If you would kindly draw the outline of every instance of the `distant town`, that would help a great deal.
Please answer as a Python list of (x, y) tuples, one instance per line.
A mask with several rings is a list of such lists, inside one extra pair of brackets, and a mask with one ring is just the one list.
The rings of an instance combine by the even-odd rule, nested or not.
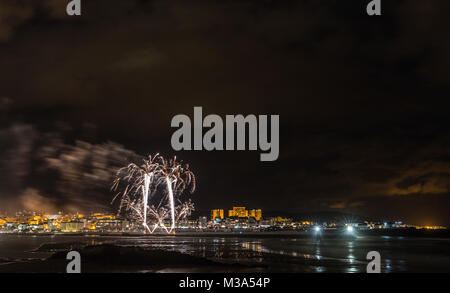
[[(201, 216), (195, 219), (188, 219), (180, 220), (176, 226), (176, 231), (208, 231), (212, 232), (255, 231), (266, 231), (289, 230), (296, 231), (309, 230), (317, 232), (322, 230), (343, 228), (349, 231), (385, 229), (412, 229), (441, 230), (448, 229), (443, 226), (422, 226), (405, 224), (401, 221), (389, 222), (373, 222), (369, 221), (355, 222), (314, 222), (309, 219), (295, 220), (278, 216), (265, 218), (261, 209), (248, 209), (244, 207), (234, 207), (230, 210), (218, 209), (211, 210), (210, 216)], [(133, 232), (137, 233), (145, 231), (140, 223), (112, 214), (98, 212), (87, 215), (79, 213), (67, 214), (60, 212), (56, 214), (48, 214), (26, 211), (19, 211), (13, 216), (0, 214), (0, 233), (90, 233)]]

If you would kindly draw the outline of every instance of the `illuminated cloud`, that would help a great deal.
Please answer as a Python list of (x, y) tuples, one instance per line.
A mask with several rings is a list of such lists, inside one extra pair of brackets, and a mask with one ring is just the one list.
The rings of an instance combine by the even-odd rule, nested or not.
[(139, 158), (134, 152), (126, 149), (116, 143), (92, 144), (78, 140), (75, 145), (65, 144), (56, 134), (39, 133), (33, 126), (25, 124), (12, 124), (9, 128), (0, 130), (0, 140), (4, 149), (0, 156), (0, 171), (3, 183), (0, 187), (0, 200), (3, 206), (19, 209), (21, 208), (54, 211), (59, 209), (73, 211), (91, 210), (95, 208), (109, 208), (109, 204), (111, 195), (109, 189), (116, 170), (130, 161)]
[(54, 202), (51, 198), (41, 195), (38, 190), (31, 188), (26, 188), (20, 196), (19, 194), (19, 198), (17, 202), (21, 205), (21, 209), (29, 211), (33, 211), (47, 213), (57, 213), (58, 209)]

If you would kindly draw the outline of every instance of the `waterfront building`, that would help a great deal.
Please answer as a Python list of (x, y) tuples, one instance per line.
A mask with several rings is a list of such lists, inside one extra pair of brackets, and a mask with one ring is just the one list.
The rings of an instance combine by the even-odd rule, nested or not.
[(231, 210), (229, 210), (228, 216), (231, 217), (235, 217), (242, 218), (247, 217), (249, 216), (248, 209), (247, 211), (245, 207), (233, 207), (233, 209)]
[(81, 221), (72, 221), (68, 222), (61, 222), (60, 225), (60, 230), (63, 232), (78, 232), (82, 231), (85, 226), (85, 223)]
[(116, 217), (115, 215), (100, 213), (95, 213), (91, 215), (93, 216), (92, 217), (97, 219), (99, 220), (108, 219), (112, 220), (117, 218)]
[(95, 230), (106, 231), (121, 231), (125, 229), (127, 225), (127, 221), (123, 219), (117, 218), (112, 219), (107, 217), (105, 217), (95, 222)]
[(258, 221), (262, 218), (262, 210), (260, 209), (254, 209), (249, 211), (249, 216), (254, 218), (257, 222)]
[(214, 221), (217, 219), (215, 218), (220, 218), (220, 220), (223, 220), (224, 218), (224, 210), (222, 209), (213, 209), (211, 212), (211, 220)]

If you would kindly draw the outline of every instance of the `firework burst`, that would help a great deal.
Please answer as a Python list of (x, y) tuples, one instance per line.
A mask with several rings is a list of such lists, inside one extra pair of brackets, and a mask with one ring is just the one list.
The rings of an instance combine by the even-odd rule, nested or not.
[(196, 181), (195, 176), (192, 171), (189, 170), (189, 165), (187, 164), (183, 165), (182, 161), (178, 162), (175, 157), (170, 160), (166, 160), (162, 157), (158, 157), (158, 162), (157, 175), (158, 179), (156, 181), (156, 185), (164, 184), (166, 185), (167, 195), (169, 202), (170, 209), (171, 223), (170, 232), (175, 228), (176, 218), (176, 214), (177, 210), (175, 206), (175, 198), (181, 194), (187, 189), (192, 193), (195, 191), (196, 185)]
[[(146, 231), (153, 233), (158, 227), (169, 233), (173, 231), (177, 222), (186, 217), (194, 210), (194, 204), (189, 200), (183, 203), (179, 198), (184, 191), (188, 189), (191, 193), (195, 191), (196, 184), (195, 175), (189, 169), (189, 165), (176, 160), (176, 157), (168, 161), (158, 154), (145, 158), (142, 165), (131, 164), (118, 170), (112, 188), (114, 190), (118, 190), (121, 185), (124, 184), (124, 189), (113, 197), (113, 202), (120, 197), (119, 213), (124, 212), (131, 218), (142, 223)], [(160, 186), (165, 186), (163, 196), (158, 200), (155, 194)], [(164, 224), (165, 220), (170, 217), (171, 224), (169, 230)], [(149, 218), (155, 219), (151, 229), (148, 224)]]

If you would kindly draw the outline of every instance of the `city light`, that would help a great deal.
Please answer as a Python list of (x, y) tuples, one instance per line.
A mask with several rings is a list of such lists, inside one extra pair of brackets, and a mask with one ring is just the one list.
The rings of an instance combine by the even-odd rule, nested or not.
[[(412, 225), (406, 224), (401, 221), (391, 222), (379, 222), (341, 223), (337, 222), (315, 223), (308, 219), (296, 220), (279, 216), (273, 217), (263, 217), (262, 209), (248, 209), (244, 206), (232, 207), (226, 214), (224, 209), (212, 209), (209, 218), (203, 214), (192, 218), (193, 203), (189, 200), (185, 202), (178, 200), (175, 209), (175, 226), (173, 230), (187, 232), (193, 231), (224, 232), (235, 232), (246, 231), (278, 233), (285, 231), (295, 231), (300, 234), (304, 232), (322, 236), (333, 235), (336, 231), (348, 235), (364, 234), (372, 230), (402, 230), (406, 231), (415, 230), (446, 230), (446, 226)], [(150, 215), (146, 220), (147, 225), (143, 225), (144, 217), (134, 217), (134, 214), (127, 213), (119, 214), (113, 214), (106, 212), (96, 212), (84, 214), (78, 213), (74, 214), (61, 212), (54, 214), (49, 214), (33, 211), (22, 211), (8, 215), (0, 214), (0, 231), (8, 233), (81, 233), (93, 234), (100, 233), (148, 233), (150, 227), (152, 232), (168, 232), (170, 228), (155, 230), (159, 227), (170, 227), (172, 223), (170, 211), (170, 204), (166, 201), (161, 218)], [(136, 197), (139, 204), (143, 202), (143, 195), (138, 193)], [(147, 207), (147, 212), (156, 209), (154, 205)], [(136, 209), (137, 212), (145, 211), (143, 206), (138, 206), (143, 209)], [(154, 199), (149, 196), (149, 202)]]

